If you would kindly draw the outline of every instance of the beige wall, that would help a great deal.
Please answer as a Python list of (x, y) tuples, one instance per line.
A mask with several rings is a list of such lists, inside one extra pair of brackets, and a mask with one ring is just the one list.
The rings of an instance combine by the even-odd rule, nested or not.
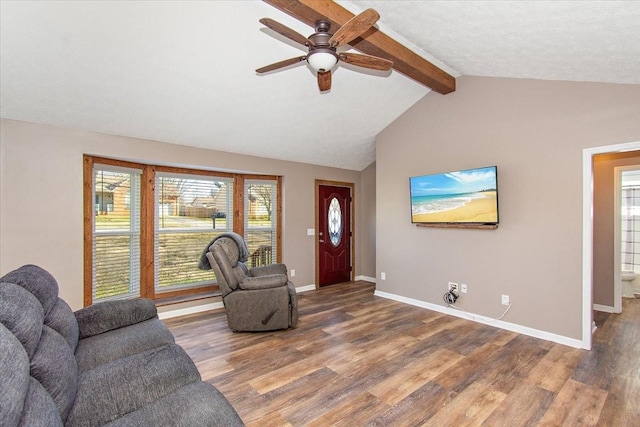
[[(373, 191), (370, 184), (361, 192), (360, 172), (227, 153), (156, 142), (53, 127), (3, 119), (0, 128), (1, 171), (0, 176), (0, 275), (27, 263), (38, 264), (50, 271), (57, 279), (61, 288), (60, 295), (75, 309), (82, 307), (83, 262), (82, 155), (89, 154), (141, 162), (218, 170), (237, 171), (282, 175), (284, 186), (283, 260), (289, 269), (296, 269), (295, 285), (303, 286), (315, 283), (314, 237), (307, 235), (307, 229), (315, 227), (314, 179), (332, 180), (355, 183), (356, 198), (365, 197)], [(372, 244), (374, 238), (356, 224), (357, 245)], [(356, 247), (356, 275), (375, 275), (375, 267), (370, 270), (362, 270), (359, 259), (360, 247)], [(358, 220), (367, 221), (360, 214), (356, 213)]]
[(593, 303), (614, 308), (614, 271), (615, 267), (614, 260), (614, 224), (615, 220), (614, 213), (614, 167), (640, 165), (640, 157), (636, 151), (623, 153), (603, 154), (594, 156), (593, 168), (594, 178), (593, 236), (594, 240), (593, 263)]
[[(386, 281), (378, 280), (377, 290), (443, 306), (442, 297), (449, 281), (467, 283), (469, 291), (455, 305), (469, 312), (493, 318), (502, 315), (501, 294), (510, 295), (513, 306), (503, 321), (570, 338), (581, 339), (582, 275), (582, 164), (583, 149), (640, 140), (640, 86), (472, 77), (458, 78), (456, 92), (443, 96), (431, 92), (382, 132), (377, 138), (376, 270), (386, 273)], [(419, 228), (410, 223), (408, 178), (412, 176), (485, 166), (498, 165), (500, 225), (497, 230)]]
[(357, 238), (357, 244), (360, 249), (359, 253), (360, 271), (362, 275), (375, 279), (376, 275), (375, 252), (375, 229), (376, 225), (375, 218), (376, 196), (376, 167), (375, 162), (361, 172), (361, 196), (357, 198), (357, 221), (359, 232)]

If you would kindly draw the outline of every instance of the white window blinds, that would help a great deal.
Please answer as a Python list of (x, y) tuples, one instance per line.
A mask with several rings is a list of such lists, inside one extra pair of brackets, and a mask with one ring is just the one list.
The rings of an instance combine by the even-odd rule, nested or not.
[(93, 237), (92, 260), (93, 264), (92, 283), (92, 301), (97, 302), (106, 300), (136, 297), (140, 295), (140, 182), (141, 170), (95, 164), (93, 170)]
[(198, 270), (198, 262), (203, 251), (209, 242), (219, 234), (233, 230), (233, 178), (225, 177), (157, 172), (155, 183), (155, 294), (200, 286), (214, 282), (214, 275), (212, 270)]
[(244, 237), (251, 255), (247, 263), (251, 267), (273, 264), (277, 261), (277, 181), (273, 180), (262, 180), (246, 179), (244, 183)]

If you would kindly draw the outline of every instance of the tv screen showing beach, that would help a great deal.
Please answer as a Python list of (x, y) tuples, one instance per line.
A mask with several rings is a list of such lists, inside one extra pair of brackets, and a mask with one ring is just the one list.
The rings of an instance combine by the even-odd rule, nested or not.
[(412, 223), (458, 223), (481, 224), (498, 224), (498, 216), (497, 166), (486, 167), (438, 174), (410, 177), (411, 210)]

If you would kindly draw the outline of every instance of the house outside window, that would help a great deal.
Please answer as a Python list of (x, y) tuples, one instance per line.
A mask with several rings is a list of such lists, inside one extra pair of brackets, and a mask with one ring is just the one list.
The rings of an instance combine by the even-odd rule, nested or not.
[(277, 180), (246, 179), (244, 189), (245, 198), (244, 235), (249, 251), (252, 255), (248, 261), (250, 267), (273, 264), (273, 254), (277, 252), (278, 232), (278, 217), (276, 209), (278, 202)]
[(155, 199), (156, 219), (154, 246), (155, 244), (155, 293), (159, 294), (170, 291), (198, 287), (211, 282), (213, 273), (209, 270), (199, 270), (196, 262), (207, 244), (220, 234), (233, 230), (233, 179), (228, 177), (202, 176), (157, 172), (155, 182)]
[[(95, 206), (92, 222), (92, 245), (91, 249), (93, 266), (91, 280), (92, 300), (97, 301), (135, 297), (140, 295), (139, 285), (140, 281), (140, 178), (142, 170), (138, 169), (117, 167), (108, 165), (101, 165), (93, 169), (92, 178)], [(133, 209), (125, 208), (125, 199), (133, 200)]]

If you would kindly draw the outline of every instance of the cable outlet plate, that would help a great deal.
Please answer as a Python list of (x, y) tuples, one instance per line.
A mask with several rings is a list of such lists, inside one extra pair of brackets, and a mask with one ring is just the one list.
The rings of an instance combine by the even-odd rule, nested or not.
[(507, 295), (502, 295), (501, 297), (502, 305), (509, 305), (510, 303), (510, 297)]
[(463, 293), (467, 293), (467, 285), (465, 284), (460, 284), (460, 291)]

